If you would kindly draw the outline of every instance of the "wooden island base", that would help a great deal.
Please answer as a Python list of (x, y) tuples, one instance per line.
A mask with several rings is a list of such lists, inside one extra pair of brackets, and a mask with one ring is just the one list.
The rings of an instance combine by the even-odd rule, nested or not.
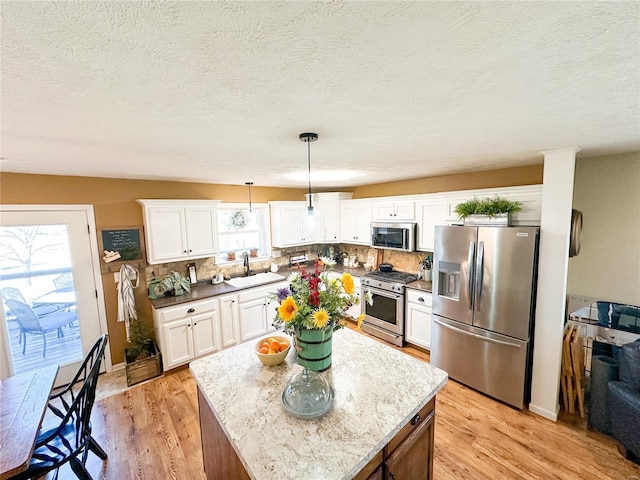
[[(397, 480), (432, 479), (433, 475), (435, 411), (435, 395), (389, 442), (353, 479), (358, 480), (372, 480), (393, 479)], [(199, 388), (198, 397), (204, 469), (207, 479), (235, 479), (242, 480), (251, 478), (247, 473), (244, 466)]]

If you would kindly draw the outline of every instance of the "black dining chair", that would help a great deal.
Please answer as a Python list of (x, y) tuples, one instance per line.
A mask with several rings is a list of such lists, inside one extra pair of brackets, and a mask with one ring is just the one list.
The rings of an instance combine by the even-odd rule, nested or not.
[(74, 380), (60, 392), (52, 395), (48, 407), (60, 421), (52, 428), (42, 429), (38, 436), (28, 469), (10, 478), (14, 480), (23, 480), (40, 477), (56, 469), (56, 479), (58, 469), (67, 463), (78, 478), (82, 480), (93, 480), (86, 468), (86, 463), (89, 452), (94, 452), (103, 462), (108, 456), (91, 435), (91, 423), (90, 418), (94, 402), (98, 376), (108, 337), (104, 333), (96, 342), (84, 360)]
[(52, 313), (40, 318), (28, 304), (15, 300), (10, 299), (5, 302), (18, 324), (20, 329), (21, 341), (23, 345), (23, 356), (26, 351), (26, 345), (27, 333), (37, 335), (41, 335), (43, 339), (43, 357), (46, 357), (47, 333), (57, 330), (58, 339), (64, 336), (62, 327), (77, 320), (77, 314), (73, 312), (61, 311)]

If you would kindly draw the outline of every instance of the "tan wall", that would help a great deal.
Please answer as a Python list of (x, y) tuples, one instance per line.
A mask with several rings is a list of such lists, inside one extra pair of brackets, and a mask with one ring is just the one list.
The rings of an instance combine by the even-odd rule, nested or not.
[(569, 294), (580, 295), (640, 306), (640, 152), (634, 153), (577, 160), (574, 184), (574, 207), (583, 212), (583, 233), (580, 254), (569, 259), (568, 281), (567, 290)]
[[(130, 180), (103, 178), (0, 173), (0, 204), (72, 204), (93, 205), (94, 209), (97, 229), (112, 227), (143, 225), (142, 210), (136, 200), (141, 198), (150, 199), (156, 198), (167, 199), (219, 199), (229, 202), (248, 202), (248, 186), (240, 186), (188, 183), (160, 181)], [(123, 351), (126, 344), (124, 325), (117, 322), (117, 301), (116, 286), (112, 273), (102, 275), (112, 362), (117, 364), (123, 361)], [(253, 186), (251, 190), (252, 201), (257, 203), (280, 200), (303, 200), (305, 190), (259, 187)], [(147, 297), (146, 282), (142, 274), (142, 282), (135, 292), (139, 314), (151, 325), (152, 315), (151, 305)]]
[(529, 166), (509, 168), (471, 173), (423, 178), (405, 181), (370, 185), (355, 188), (353, 198), (363, 198), (400, 195), (422, 194), (461, 190), (543, 184), (543, 164)]

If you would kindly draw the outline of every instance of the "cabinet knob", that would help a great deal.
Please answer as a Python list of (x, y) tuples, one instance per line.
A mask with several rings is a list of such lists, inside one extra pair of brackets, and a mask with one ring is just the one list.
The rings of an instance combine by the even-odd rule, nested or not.
[(418, 300), (419, 302), (423, 302), (425, 301), (423, 297), (419, 297)]
[(195, 311), (195, 309), (193, 308), (189, 308), (187, 311), (187, 313), (194, 313)]
[(190, 249), (189, 252), (190, 253), (193, 251)]
[(185, 250), (182, 252), (185, 254), (188, 252)]
[(193, 326), (197, 326), (197, 322), (195, 322), (194, 321)]
[(412, 418), (411, 422), (410, 420), (411, 425), (416, 426), (421, 420), (421, 418), (419, 414), (417, 414)]

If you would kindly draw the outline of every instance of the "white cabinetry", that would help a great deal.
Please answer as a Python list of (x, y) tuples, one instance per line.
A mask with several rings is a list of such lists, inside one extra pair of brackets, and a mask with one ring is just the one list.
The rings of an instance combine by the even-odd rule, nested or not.
[(372, 213), (372, 208), (371, 201), (357, 200), (345, 200), (340, 202), (340, 241), (344, 243), (370, 245), (370, 233)]
[(159, 340), (164, 369), (167, 370), (186, 363), (197, 357), (217, 351), (220, 345), (218, 330), (219, 321), (217, 307), (217, 300), (212, 299), (190, 302), (175, 306), (158, 309), (154, 309), (153, 313), (156, 336)]
[(377, 221), (391, 220), (392, 221), (415, 221), (415, 202), (412, 200), (390, 200), (378, 201), (373, 202), (373, 219)]
[(433, 252), (435, 240), (435, 225), (445, 225), (447, 216), (447, 203), (444, 198), (435, 195), (416, 202), (416, 207), (418, 224), (417, 231), (417, 250)]
[(174, 200), (137, 200), (142, 205), (145, 230), (147, 259), (150, 264), (164, 263), (213, 256), (217, 251), (216, 205), (220, 202), (213, 200)]
[(238, 303), (238, 295), (234, 293), (219, 297), (220, 327), (221, 348), (226, 348), (240, 343)]
[(239, 291), (238, 296), (239, 328), (240, 342), (244, 342), (276, 330), (272, 325), (279, 301), (270, 299), (271, 294), (288, 285), (286, 281), (270, 284), (263, 287), (258, 287), (247, 290)]
[(314, 207), (319, 215), (318, 229), (315, 237), (317, 242), (322, 243), (339, 243), (340, 221), (340, 202), (352, 198), (352, 193), (342, 192), (329, 192), (327, 193), (318, 193), (314, 195)]
[(432, 294), (421, 290), (406, 288), (405, 322), (405, 341), (430, 350), (431, 327), (432, 307)]
[(284, 202), (269, 202), (270, 208), (271, 223), (272, 243), (274, 247), (285, 247), (313, 243), (315, 240), (315, 236), (312, 237), (307, 230), (305, 221), (307, 210), (307, 206), (305, 202), (295, 201), (286, 201)]

